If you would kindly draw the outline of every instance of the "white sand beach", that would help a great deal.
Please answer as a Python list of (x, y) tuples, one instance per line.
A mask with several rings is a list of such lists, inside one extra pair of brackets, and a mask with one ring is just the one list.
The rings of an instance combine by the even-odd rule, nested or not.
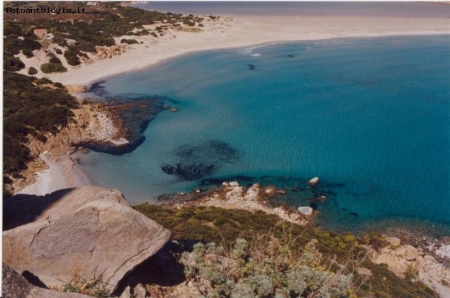
[(48, 169), (36, 173), (37, 177), (35, 182), (32, 184), (27, 186), (20, 191), (19, 194), (24, 194), (45, 195), (61, 189), (87, 185), (91, 185), (89, 180), (80, 170), (76, 168), (71, 156), (66, 155), (56, 158), (52, 158), (46, 152), (40, 155), (40, 157), (48, 166)]
[[(333, 38), (370, 37), (404, 35), (419, 35), (450, 34), (450, 20), (445, 18), (415, 18), (393, 17), (341, 17), (259, 16), (223, 16), (217, 21), (204, 21), (205, 27), (195, 27), (199, 32), (189, 32), (170, 29), (164, 37), (157, 38), (150, 36), (130, 36), (143, 44), (131, 45), (129, 50), (119, 56), (114, 56), (110, 59), (96, 60), (92, 63), (74, 67), (68, 66), (69, 71), (64, 73), (44, 75), (52, 80), (65, 84), (82, 86), (119, 73), (145, 68), (167, 59), (191, 52), (224, 48), (233, 48), (250, 46), (267, 43), (287, 41), (316, 40)], [(119, 37), (117, 41), (128, 37)]]

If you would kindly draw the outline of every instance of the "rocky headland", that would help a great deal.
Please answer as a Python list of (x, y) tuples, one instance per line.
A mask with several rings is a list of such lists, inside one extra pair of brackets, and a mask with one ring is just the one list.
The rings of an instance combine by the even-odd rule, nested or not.
[[(113, 147), (121, 147), (126, 146), (130, 143), (126, 138), (126, 131), (121, 126), (122, 121), (110, 111), (107, 106), (99, 103), (92, 103), (82, 102), (77, 109), (72, 109), (74, 116), (67, 126), (63, 128), (56, 134), (49, 133), (45, 135), (46, 139), (45, 141), (29, 136), (29, 142), (26, 144), (33, 159), (27, 165), (27, 169), (24, 170), (18, 178), (13, 177), (11, 193), (17, 193), (26, 186), (31, 184), (36, 181), (36, 173), (48, 169), (48, 165), (39, 157), (43, 154), (47, 155), (52, 161), (59, 162), (63, 165), (65, 169), (69, 169), (74, 166), (74, 162), (70, 154), (81, 148), (85, 144), (90, 143), (103, 144)], [(68, 186), (74, 186), (69, 183)], [(72, 180), (69, 176), (68, 180)]]

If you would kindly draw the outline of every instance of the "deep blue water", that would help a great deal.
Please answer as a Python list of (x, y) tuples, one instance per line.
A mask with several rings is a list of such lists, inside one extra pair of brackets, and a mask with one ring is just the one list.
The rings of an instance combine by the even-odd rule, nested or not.
[[(151, 68), (110, 78), (102, 84), (111, 95), (131, 93), (169, 97), (165, 104), (179, 108), (178, 112), (163, 111), (153, 120), (144, 133), (147, 140), (132, 153), (119, 156), (93, 152), (79, 155), (81, 167), (95, 184), (120, 189), (131, 202), (150, 201), (159, 194), (192, 190), (201, 179), (188, 181), (164, 172), (161, 167), (165, 165), (174, 170), (178, 163), (188, 168), (205, 166), (204, 178), (231, 177), (241, 175), (255, 177), (272, 176), (266, 179), (267, 184), (304, 188), (304, 181), (318, 175), (329, 200), (318, 207), (326, 216), (325, 224), (349, 227), (379, 218), (401, 217), (439, 223), (450, 223), (450, 36), (402, 37), (350, 39), (274, 44), (250, 48), (201, 52), (180, 57)], [(288, 201), (293, 204), (306, 205), (311, 192), (289, 192)]]

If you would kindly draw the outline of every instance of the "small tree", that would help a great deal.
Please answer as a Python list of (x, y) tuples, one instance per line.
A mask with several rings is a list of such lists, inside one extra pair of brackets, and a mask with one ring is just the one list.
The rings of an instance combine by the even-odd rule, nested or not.
[(44, 73), (64, 72), (67, 72), (67, 68), (65, 68), (62, 64), (56, 63), (46, 63), (41, 65), (41, 71)]
[(60, 59), (56, 57), (52, 57), (50, 60), (50, 63), (59, 64), (61, 64), (62, 63)]
[(21, 51), (23, 52), (22, 53), (28, 58), (32, 58), (33, 56), (33, 54), (31, 50), (29, 49), (25, 49)]
[(28, 71), (29, 76), (30, 75), (34, 75), (38, 73), (37, 69), (33, 68), (35, 67), (30, 67)]

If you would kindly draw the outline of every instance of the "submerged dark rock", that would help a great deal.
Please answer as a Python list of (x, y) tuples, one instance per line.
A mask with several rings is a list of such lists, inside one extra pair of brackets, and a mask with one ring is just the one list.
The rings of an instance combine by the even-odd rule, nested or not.
[(209, 141), (196, 145), (189, 145), (181, 146), (174, 151), (175, 155), (179, 158), (183, 160), (197, 161), (212, 160), (212, 161), (217, 160), (223, 162), (231, 163), (238, 158), (238, 154), (237, 150), (225, 142), (218, 140), (209, 140)]
[(174, 152), (176, 163), (166, 163), (161, 166), (162, 171), (169, 175), (173, 175), (184, 180), (192, 180), (201, 179), (213, 174), (216, 170), (226, 163), (232, 163), (239, 158), (237, 150), (225, 142), (217, 140), (210, 140), (196, 145), (186, 145), (178, 147)]
[(161, 166), (162, 171), (169, 175), (173, 175), (179, 178), (186, 180), (194, 180), (199, 179), (205, 177), (214, 173), (215, 169), (214, 165), (210, 164), (211, 165), (206, 165), (202, 163), (183, 164), (179, 163), (175, 165), (165, 164)]
[(217, 178), (210, 178), (204, 179), (200, 181), (199, 186), (207, 186), (205, 185), (211, 186), (211, 185), (215, 186), (219, 186), (225, 181), (235, 181), (239, 182), (243, 181), (252, 183), (256, 181), (256, 178), (254, 177), (238, 175), (238, 176), (227, 177)]
[(310, 202), (309, 207), (310, 207), (315, 210), (317, 210), (318, 206), (317, 203), (313, 202)]

